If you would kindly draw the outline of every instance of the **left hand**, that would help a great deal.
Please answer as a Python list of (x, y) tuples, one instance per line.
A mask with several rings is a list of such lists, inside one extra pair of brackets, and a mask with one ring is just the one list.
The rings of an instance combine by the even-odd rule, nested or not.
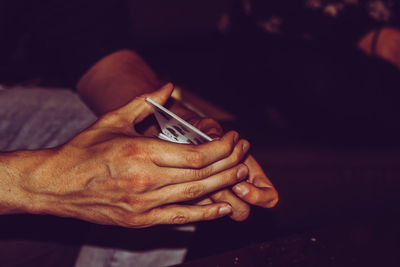
[[(209, 198), (205, 198), (198, 201), (197, 204), (201, 205), (216, 202), (228, 202), (232, 207), (232, 214), (229, 216), (236, 221), (243, 221), (250, 215), (250, 208), (249, 204), (267, 208), (272, 208), (278, 203), (278, 193), (267, 176), (253, 156), (247, 155), (243, 163), (247, 165), (249, 169), (249, 173), (247, 181), (244, 181), (237, 184), (230, 189), (224, 189), (209, 195)], [(172, 105), (169, 109), (208, 135), (213, 138), (217, 138), (223, 135), (223, 130), (220, 124), (212, 118), (202, 118), (193, 112), (189, 111), (178, 102), (174, 101)], [(145, 126), (144, 135), (152, 136), (156, 135), (158, 131), (156, 126), (151, 123)], [(250, 144), (246, 143), (248, 148), (242, 148), (248, 151)]]
[[(265, 173), (253, 156), (249, 154), (244, 161), (249, 169), (249, 176), (247, 180), (237, 184), (230, 189), (224, 189), (210, 195), (210, 197), (213, 201), (218, 202), (224, 201), (230, 203), (233, 208), (233, 211), (230, 217), (235, 220), (240, 221), (244, 220), (248, 217), (250, 210), (249, 204), (267, 208), (272, 208), (278, 203), (278, 193)], [(199, 129), (212, 137), (222, 136), (223, 132), (222, 127), (215, 120), (208, 118), (194, 118), (188, 121)]]

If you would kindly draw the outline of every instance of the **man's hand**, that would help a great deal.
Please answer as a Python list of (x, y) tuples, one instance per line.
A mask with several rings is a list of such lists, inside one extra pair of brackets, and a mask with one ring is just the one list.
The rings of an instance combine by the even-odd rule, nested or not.
[[(224, 189), (210, 195), (210, 197), (214, 202), (218, 202), (222, 201), (230, 203), (233, 209), (232, 213), (230, 217), (235, 220), (240, 221), (245, 220), (248, 216), (250, 212), (250, 208), (248, 204), (254, 205), (266, 208), (272, 208), (278, 203), (278, 193), (254, 157), (250, 155), (246, 155), (244, 162), (249, 169), (249, 176), (247, 180), (239, 183), (231, 188), (233, 189)], [(208, 118), (194, 118), (190, 120), (192, 124), (212, 137), (221, 136), (223, 132), (222, 127), (215, 120)], [(249, 151), (249, 143), (245, 142), (242, 144), (247, 147), (242, 149), (245, 151)], [(204, 201), (201, 203), (208, 203), (212, 201)]]
[[(159, 82), (155, 74), (139, 55), (133, 51), (123, 50), (109, 55), (98, 62), (83, 75), (77, 86), (78, 90), (82, 97), (97, 114), (103, 114), (112, 108), (119, 107), (126, 103), (130, 99), (140, 94), (154, 91)], [(246, 219), (249, 214), (250, 208), (248, 204), (253, 204), (265, 207), (272, 207), (278, 202), (278, 196), (276, 191), (267, 177), (258, 164), (252, 157), (248, 157), (245, 163), (251, 167), (249, 177), (251, 182), (242, 183), (240, 184), (244, 190), (240, 197), (235, 196), (230, 189), (223, 190), (213, 195), (214, 201), (226, 201), (233, 205), (232, 219), (240, 221)], [(222, 128), (218, 123), (210, 119), (201, 119), (195, 113), (190, 111), (178, 102), (172, 102), (172, 106), (168, 106), (172, 111), (184, 119), (190, 122), (211, 136), (222, 136)], [(154, 125), (143, 129), (145, 135), (153, 135), (157, 133), (157, 129)], [(208, 198), (200, 203), (205, 204), (214, 203), (211, 199)], [(243, 141), (241, 145), (245, 144), (245, 150), (248, 150), (249, 145), (247, 141)], [(246, 189), (250, 190), (246, 193)], [(234, 188), (239, 190), (239, 187)]]
[(32, 151), (15, 152), (22, 161), (9, 162), (19, 174), (17, 181), (20, 188), (18, 196), (24, 196), (25, 211), (77, 218), (101, 224), (110, 224), (138, 228), (161, 224), (179, 224), (203, 220), (215, 219), (231, 213), (232, 209), (230, 205), (222, 202), (205, 205), (186, 205), (181, 203), (199, 198), (242, 181), (248, 177), (248, 168), (242, 162), (247, 152), (242, 146), (248, 141), (239, 140), (237, 133), (232, 131), (224, 135), (221, 139), (197, 146), (171, 143), (152, 138), (145, 137), (136, 132), (134, 126), (151, 113), (151, 107), (144, 101), (147, 95), (159, 103), (164, 103), (174, 88), (169, 84), (151, 94), (138, 97), (122, 108), (106, 114), (92, 126), (61, 147), (36, 153)]

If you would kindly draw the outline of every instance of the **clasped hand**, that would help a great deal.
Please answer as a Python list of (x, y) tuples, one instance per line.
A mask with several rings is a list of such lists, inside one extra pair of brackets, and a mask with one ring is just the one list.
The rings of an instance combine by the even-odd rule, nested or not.
[(67, 217), (74, 217), (96, 223), (138, 228), (161, 224), (181, 224), (195, 221), (215, 219), (232, 213), (232, 206), (225, 202), (214, 202), (202, 205), (188, 204), (188, 201), (195, 200), (238, 183), (248, 178), (249, 168), (242, 163), (248, 153), (249, 143), (232, 130), (217, 140), (197, 146), (172, 143), (144, 136), (138, 133), (133, 126), (151, 114), (151, 107), (143, 100), (148, 96), (160, 103), (165, 103), (172, 91), (172, 85), (167, 85), (152, 94), (138, 97), (122, 108), (106, 114), (93, 125), (62, 146), (48, 151), (29, 172), (28, 178), (24, 179), (23, 188), (32, 196), (33, 212), (50, 214)]

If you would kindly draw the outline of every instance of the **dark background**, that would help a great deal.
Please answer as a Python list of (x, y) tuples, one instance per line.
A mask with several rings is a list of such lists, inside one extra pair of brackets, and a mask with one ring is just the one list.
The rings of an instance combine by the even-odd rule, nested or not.
[[(347, 13), (336, 22), (308, 11), (298, 2), (288, 1), (272, 4), (253, 0), (254, 14), (247, 17), (239, 1), (156, 1), (67, 1), (42, 1), (41, 5), (27, 1), (1, 1), (1, 32), (4, 37), (1, 47), (0, 79), (6, 84), (16, 84), (72, 87), (89, 66), (106, 54), (121, 48), (132, 48), (139, 52), (164, 79), (173, 81), (234, 114), (237, 120), (223, 123), (226, 128), (237, 128), (252, 144), (252, 152), (260, 162), (280, 193), (281, 202), (271, 211), (254, 208), (249, 220), (242, 223), (231, 222), (227, 219), (211, 222), (201, 223), (187, 258), (193, 259), (270, 240), (321, 229), (328, 231), (352, 232), (362, 228), (360, 240), (378, 246), (378, 239), (362, 237), (397, 236), (398, 232), (393, 226), (398, 220), (400, 152), (398, 148), (399, 82), (399, 71), (392, 65), (379, 59), (369, 57), (355, 48), (355, 41), (369, 30), (383, 24), (371, 22), (361, 11)], [(281, 34), (269, 34), (257, 27), (257, 21), (276, 14), (286, 17), (288, 23)], [(217, 26), (222, 14), (228, 14), (230, 18), (230, 29), (222, 33)], [(395, 239), (385, 239), (392, 249), (395, 245)], [(391, 26), (398, 26), (398, 19), (393, 19)], [(313, 38), (303, 38), (305, 33), (310, 34)]]

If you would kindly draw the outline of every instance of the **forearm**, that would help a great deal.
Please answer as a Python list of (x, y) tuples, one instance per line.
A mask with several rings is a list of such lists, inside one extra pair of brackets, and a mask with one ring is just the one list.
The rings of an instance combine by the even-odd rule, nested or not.
[(157, 76), (152, 70), (138, 54), (132, 51), (126, 50), (121, 50), (105, 57), (98, 62), (85, 73), (77, 84), (78, 91), (82, 98), (96, 114), (101, 115), (124, 105), (137, 96), (146, 93), (152, 92), (159, 88), (161, 84)]
[[(133, 51), (127, 50), (122, 50), (105, 57), (98, 62), (82, 76), (77, 85), (78, 92), (87, 104), (97, 115), (101, 115), (124, 105), (137, 96), (143, 94), (152, 92), (158, 89), (162, 84), (155, 73), (151, 68), (138, 54)], [(171, 101), (172, 105), (169, 108), (182, 117), (189, 119), (195, 115), (195, 113), (187, 109), (177, 101)]]

